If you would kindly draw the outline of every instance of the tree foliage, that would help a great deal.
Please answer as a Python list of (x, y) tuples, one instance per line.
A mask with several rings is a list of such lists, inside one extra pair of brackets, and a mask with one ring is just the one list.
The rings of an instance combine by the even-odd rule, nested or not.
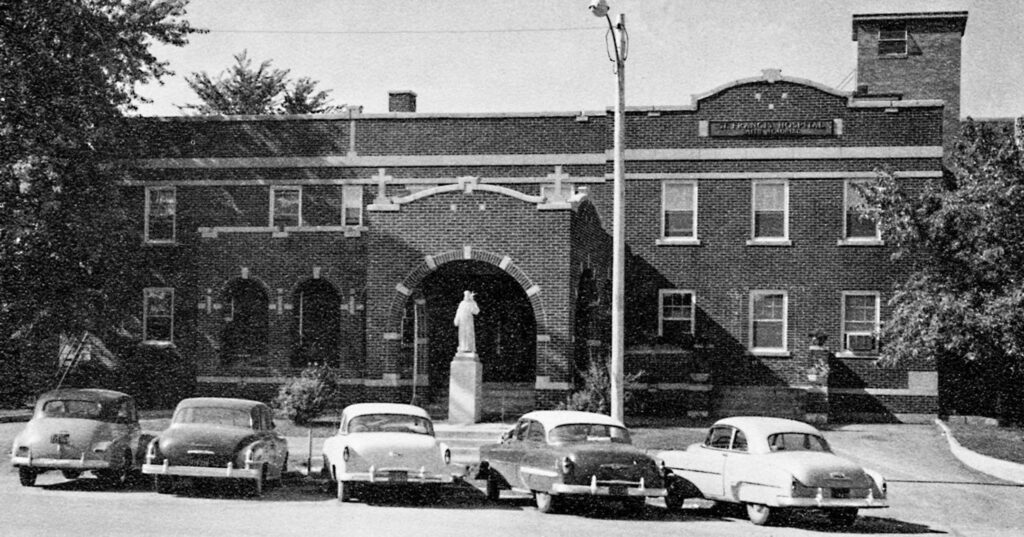
[(235, 63), (215, 78), (204, 72), (196, 72), (186, 78), (187, 83), (200, 99), (202, 103), (186, 105), (179, 108), (207, 115), (216, 114), (231, 115), (306, 114), (327, 113), (339, 110), (343, 107), (330, 104), (329, 90), (317, 91), (317, 83), (306, 76), (293, 81), (288, 78), (290, 71), (273, 68), (271, 60), (266, 60), (254, 67), (252, 59), (244, 52), (234, 55)]
[[(863, 193), (880, 225), (884, 241), (896, 247), (895, 260), (913, 265), (911, 276), (899, 286), (891, 301), (892, 316), (882, 329), (883, 358), (891, 362), (919, 362), (923, 360), (942, 362), (981, 362), (1010, 389), (1024, 374), (1024, 152), (1007, 124), (966, 123), (952, 159), (952, 176), (914, 191), (889, 174)], [(1007, 401), (1014, 394), (996, 389)]]
[(37, 341), (43, 336), (86, 329), (102, 331), (112, 309), (110, 300), (131, 272), (124, 254), (139, 242), (119, 203), (117, 172), (111, 164), (111, 149), (117, 146), (117, 126), (123, 114), (134, 109), (137, 84), (168, 75), (167, 64), (149, 52), (153, 42), (182, 46), (194, 29), (183, 19), (187, 0), (0, 0), (0, 347), (9, 347), (14, 340)]

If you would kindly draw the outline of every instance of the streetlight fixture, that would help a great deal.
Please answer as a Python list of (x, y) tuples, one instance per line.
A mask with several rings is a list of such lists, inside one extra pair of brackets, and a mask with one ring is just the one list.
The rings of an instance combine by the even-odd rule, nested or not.
[(609, 59), (614, 62), (617, 79), (617, 97), (614, 119), (613, 239), (612, 280), (611, 356), (609, 365), (611, 416), (620, 421), (624, 421), (624, 306), (625, 274), (624, 193), (625, 176), (624, 163), (625, 139), (625, 63), (628, 51), (628, 38), (623, 13), (618, 15), (617, 24), (612, 25), (607, 0), (593, 0), (588, 7), (595, 17), (606, 18), (612, 43)]

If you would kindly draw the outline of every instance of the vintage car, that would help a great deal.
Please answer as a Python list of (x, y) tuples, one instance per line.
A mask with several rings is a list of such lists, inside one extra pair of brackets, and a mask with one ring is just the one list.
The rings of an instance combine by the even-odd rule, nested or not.
[(413, 405), (390, 403), (360, 403), (348, 406), (343, 410), (337, 434), (324, 440), (322, 476), (336, 485), (337, 498), (344, 503), (355, 497), (361, 498), (371, 490), (391, 487), (425, 487), (451, 483), (463, 474), (463, 468), (452, 465), (450, 448), (435, 439), (433, 424), (427, 412), (421, 408)]
[(733, 417), (720, 420), (712, 425), (703, 443), (691, 445), (685, 450), (663, 451), (657, 455), (662, 460), (669, 492), (666, 502), (669, 509), (679, 509), (686, 498), (693, 497), (745, 505), (748, 516), (754, 524), (765, 525), (787, 509), (809, 508), (823, 510), (835, 525), (848, 526), (854, 523), (859, 509), (887, 508), (887, 486), (882, 476), (834, 454), (826, 440), (816, 428), (800, 421), (763, 417)]
[(249, 481), (253, 494), (260, 495), (268, 481), (280, 481), (287, 468), (288, 448), (286, 439), (275, 431), (272, 410), (265, 404), (251, 400), (227, 398), (189, 398), (181, 401), (176, 407), (170, 426), (149, 443), (142, 472), (153, 476), (156, 492), (167, 493), (172, 491), (178, 478), (205, 478)]
[(21, 433), (15, 438), (12, 448), (12, 463), (18, 470), (22, 486), (34, 486), (38, 474), (51, 470), (60, 470), (65, 478), (74, 479), (89, 470), (108, 486), (123, 485), (139, 468), (145, 446), (150, 437), (142, 434), (135, 403), (131, 396), (117, 391), (97, 389), (61, 389), (45, 393), (37, 400), (33, 416)]
[(654, 460), (632, 445), (629, 431), (622, 423), (606, 415), (574, 411), (534, 411), (521, 416), (514, 428), (503, 435), (501, 443), (481, 446), (479, 478), (485, 479), (488, 499), (498, 500), (502, 489), (510, 489), (533, 494), (539, 511), (547, 513), (557, 510), (565, 497), (572, 496), (619, 500), (632, 510), (642, 511), (648, 497), (664, 497), (667, 493), (660, 470)]

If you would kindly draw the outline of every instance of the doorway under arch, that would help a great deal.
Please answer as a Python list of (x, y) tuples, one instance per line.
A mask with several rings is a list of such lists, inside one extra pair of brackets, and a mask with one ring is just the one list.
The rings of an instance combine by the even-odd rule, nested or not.
[(536, 377), (536, 352), (537, 330), (536, 319), (532, 304), (522, 286), (510, 275), (499, 267), (486, 262), (474, 260), (460, 260), (445, 263), (422, 279), (415, 295), (421, 298), (410, 298), (410, 303), (420, 300), (422, 331), (428, 342), (419, 358), (421, 375), (425, 367), (433, 395), (447, 394), (450, 365), (457, 349), (458, 329), (452, 322), (465, 290), (473, 291), (481, 312), (475, 317), (476, 347), (482, 367), (483, 383), (514, 383), (534, 385)]

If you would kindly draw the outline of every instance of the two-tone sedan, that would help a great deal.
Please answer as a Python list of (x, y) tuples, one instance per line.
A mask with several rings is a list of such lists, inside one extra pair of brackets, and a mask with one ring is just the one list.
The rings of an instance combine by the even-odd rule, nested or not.
[(389, 403), (360, 403), (345, 407), (337, 434), (325, 440), (323, 447), (323, 477), (336, 484), (337, 498), (344, 503), (375, 489), (392, 488), (420, 488), (449, 484), (462, 474), (462, 469), (451, 464), (451, 452), (445, 444), (437, 441), (431, 419), (425, 409), (412, 405)]
[(618, 500), (634, 511), (643, 511), (647, 498), (666, 496), (662, 475), (655, 461), (633, 445), (628, 429), (619, 421), (602, 414), (573, 411), (535, 411), (523, 415), (512, 430), (504, 435), (500, 443), (483, 446), (480, 451), (480, 479), (486, 479), (488, 499), (498, 500), (504, 488), (533, 494), (539, 511), (547, 513), (558, 510), (563, 498), (574, 496)]
[(12, 464), (18, 468), (20, 483), (24, 486), (34, 486), (38, 474), (52, 470), (59, 470), (67, 480), (77, 478), (84, 472), (91, 472), (107, 485), (122, 485), (139, 469), (143, 451), (150, 437), (142, 434), (134, 399), (128, 395), (117, 391), (98, 389), (64, 389), (47, 392), (38, 398), (32, 418), (15, 440), (12, 449)]
[(750, 519), (755, 525), (766, 525), (788, 509), (822, 509), (835, 525), (848, 526), (854, 524), (859, 509), (887, 508), (887, 485), (881, 475), (833, 453), (823, 435), (813, 426), (795, 420), (761, 417), (734, 417), (720, 420), (712, 425), (703, 443), (691, 445), (687, 450), (663, 451), (657, 455), (663, 462), (669, 493), (666, 503), (670, 509), (679, 509), (686, 498), (693, 497), (745, 505)]
[(252, 400), (225, 398), (189, 398), (178, 404), (168, 428), (150, 442), (142, 472), (153, 476), (156, 492), (167, 493), (172, 491), (178, 478), (203, 478), (240, 480), (250, 483), (252, 492), (260, 496), (267, 481), (280, 481), (287, 467), (288, 447), (286, 439), (275, 431), (272, 410), (265, 404)]

